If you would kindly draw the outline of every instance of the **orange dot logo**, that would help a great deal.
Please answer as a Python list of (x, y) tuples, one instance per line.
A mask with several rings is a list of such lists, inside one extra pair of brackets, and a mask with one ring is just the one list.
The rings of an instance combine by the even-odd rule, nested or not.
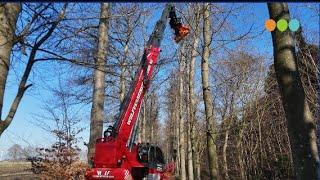
[(270, 19), (268, 19), (265, 23), (265, 28), (269, 31), (271, 32), (275, 30), (276, 26), (276, 22), (274, 20)]

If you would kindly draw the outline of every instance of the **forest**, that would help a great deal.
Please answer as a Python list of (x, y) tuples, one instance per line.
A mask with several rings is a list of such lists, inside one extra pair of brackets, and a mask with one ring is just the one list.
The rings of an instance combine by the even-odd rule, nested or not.
[[(182, 40), (175, 39), (177, 34), (167, 20), (158, 58), (151, 75), (149, 89), (141, 95), (141, 104), (134, 106), (132, 112), (138, 110), (133, 122), (127, 147), (147, 142), (162, 149), (165, 164), (172, 164), (172, 170), (158, 179), (196, 180), (267, 179), (320, 179), (319, 141), (320, 137), (319, 104), (319, 52), (320, 7), (318, 3), (173, 3), (179, 20), (190, 30)], [(61, 179), (85, 179), (88, 169), (97, 167), (97, 139), (122, 137), (123, 132), (107, 135), (108, 130), (116, 131), (122, 128), (121, 115), (127, 108), (137, 80), (139, 67), (143, 68), (144, 59), (148, 51), (151, 34), (165, 11), (166, 3), (65, 3), (41, 2), (10, 3), (0, 2), (0, 178)], [(141, 87), (150, 81), (143, 78)], [(272, 30), (266, 20), (274, 22)], [(122, 162), (130, 158), (121, 154)], [(118, 145), (117, 152), (125, 152)], [(279, 24), (281, 20), (287, 24)], [(294, 19), (296, 24), (290, 23)]]

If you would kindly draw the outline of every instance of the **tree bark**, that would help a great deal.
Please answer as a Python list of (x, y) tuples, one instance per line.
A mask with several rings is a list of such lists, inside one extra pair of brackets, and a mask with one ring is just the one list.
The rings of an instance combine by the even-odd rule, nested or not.
[(196, 163), (196, 147), (195, 147), (197, 143), (195, 141), (195, 126), (196, 122), (195, 115), (196, 111), (195, 110), (194, 85), (195, 63), (196, 57), (198, 56), (198, 52), (197, 50), (199, 42), (200, 22), (200, 13), (199, 6), (195, 4), (194, 9), (194, 14), (195, 18), (193, 23), (193, 27), (195, 27), (195, 30), (192, 39), (192, 45), (191, 58), (189, 64), (188, 89), (189, 97), (189, 101), (188, 105), (189, 109), (189, 113), (188, 134), (188, 166), (189, 178), (190, 180), (195, 179), (199, 176), (197, 176)]
[(209, 68), (210, 46), (211, 42), (210, 21), (210, 13), (209, 9), (210, 7), (209, 3), (205, 3), (203, 7), (203, 36), (204, 42), (202, 55), (201, 68), (202, 82), (203, 94), (203, 98), (205, 109), (206, 122), (207, 134), (206, 132), (207, 140), (207, 150), (208, 154), (209, 166), (210, 179), (217, 179), (217, 159), (216, 146), (215, 142), (216, 138), (215, 126), (213, 110), (213, 101), (210, 87), (209, 82)]
[[(274, 62), (276, 74), (285, 113), (288, 124), (288, 132), (289, 134), (295, 171), (297, 179), (317, 179), (317, 163), (319, 163), (319, 158), (316, 140), (316, 129), (315, 120), (310, 110), (307, 102), (297, 66), (297, 62), (295, 48), (294, 39), (291, 32), (289, 30), (282, 32), (276, 30), (272, 32), (272, 36), (274, 51)], [(287, 3), (268, 3), (270, 18), (275, 20), (276, 22), (280, 19), (286, 19), (287, 21), (290, 19), (290, 15)]]
[(124, 100), (125, 96), (125, 91), (126, 93), (125, 88), (126, 88), (125, 83), (125, 75), (126, 63), (129, 50), (128, 42), (127, 44), (126, 42), (124, 49), (124, 58), (122, 62), (121, 61), (121, 65), (120, 69), (121, 67), (120, 82), (120, 102), (121, 104)]
[[(188, 122), (187, 129), (188, 127), (187, 132), (187, 150), (188, 166), (188, 178), (189, 180), (193, 180), (194, 179), (194, 175), (193, 160), (192, 145), (191, 139), (192, 133), (192, 123), (190, 122)], [(191, 121), (191, 119), (188, 120)]]
[(101, 137), (103, 129), (104, 113), (105, 88), (105, 61), (107, 48), (108, 38), (107, 34), (108, 30), (109, 3), (102, 3), (101, 8), (99, 28), (99, 32), (98, 47), (97, 56), (95, 59), (95, 65), (93, 83), (93, 95), (91, 113), (90, 133), (90, 137), (88, 149), (88, 163), (92, 166), (92, 162), (91, 158), (93, 157), (95, 150), (95, 143), (98, 138)]
[[(229, 115), (226, 120), (225, 123), (225, 129), (224, 142), (222, 150), (223, 162), (223, 169), (224, 179), (228, 180), (229, 179), (228, 170), (227, 152), (229, 137), (230, 129), (233, 123), (234, 123), (235, 113), (234, 111), (235, 107), (235, 96), (237, 96), (236, 92), (239, 88), (240, 87), (236, 85), (236, 87), (226, 90), (229, 91), (231, 94), (232, 92), (231, 97), (228, 104), (229, 104)], [(237, 83), (235, 84), (239, 84), (241, 83)], [(223, 118), (224, 120), (224, 117)]]
[[(177, 175), (180, 175), (181, 173), (181, 164), (180, 147), (180, 130), (179, 111), (179, 95), (178, 95), (180, 92), (175, 96), (175, 103), (174, 108), (175, 108), (174, 112), (175, 122), (175, 139), (176, 145), (175, 147), (177, 151), (176, 152), (176, 169)], [(177, 80), (176, 82), (178, 82)]]
[[(192, 145), (191, 138), (193, 130), (192, 132), (193, 122), (192, 124), (193, 119), (192, 116), (193, 118), (192, 112), (193, 108), (191, 108), (190, 85), (190, 79), (189, 79), (188, 86), (189, 84), (188, 92), (187, 96), (188, 94), (187, 100), (188, 98), (187, 105), (187, 113), (189, 117), (188, 116), (187, 129), (187, 158), (188, 178), (189, 180), (193, 180), (194, 179), (193, 164), (193, 160)], [(190, 78), (190, 63), (191, 62), (187, 63), (189, 66), (189, 68), (187, 68), (187, 74), (189, 78)]]
[(245, 172), (243, 156), (244, 155), (243, 150), (244, 152), (243, 143), (243, 139), (245, 131), (246, 126), (247, 128), (247, 123), (244, 119), (244, 121), (241, 121), (239, 125), (240, 128), (237, 137), (236, 149), (238, 150), (237, 157), (239, 169), (239, 175), (240, 179), (245, 179)]
[(184, 46), (182, 46), (181, 51), (181, 56), (179, 64), (179, 139), (180, 159), (181, 180), (186, 180), (186, 163), (185, 144), (185, 136), (184, 123), (183, 110), (183, 99), (184, 95), (183, 92), (184, 88), (183, 84), (184, 84), (183, 80), (185, 64), (184, 59), (185, 61), (185, 59), (182, 54), (184, 54)]
[(223, 163), (224, 179), (227, 179), (225, 180), (229, 179), (228, 173), (228, 169), (227, 154), (228, 139), (229, 137), (229, 127), (227, 127), (226, 130), (224, 139), (223, 150), (222, 148)]
[(201, 164), (200, 160), (201, 162), (200, 158), (200, 154), (196, 154), (198, 155), (195, 157), (195, 165), (196, 163), (195, 168), (196, 172), (195, 175), (195, 179), (200, 180), (201, 180)]
[(144, 98), (143, 101), (143, 111), (142, 126), (142, 141), (145, 142), (146, 140), (146, 127), (147, 129), (146, 120), (146, 98)]
[(0, 23), (1, 27), (0, 34), (0, 136), (9, 124), (6, 125), (2, 120), (2, 115), (4, 96), (6, 83), (9, 70), (10, 62), (10, 57), (12, 49), (14, 44), (15, 38), (16, 23), (19, 15), (21, 11), (21, 4), (19, 3), (1, 3), (0, 6)]

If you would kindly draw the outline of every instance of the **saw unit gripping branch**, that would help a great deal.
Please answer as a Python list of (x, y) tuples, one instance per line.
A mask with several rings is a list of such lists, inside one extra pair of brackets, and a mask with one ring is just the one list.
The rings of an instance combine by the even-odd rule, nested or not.
[(176, 16), (175, 7), (171, 7), (169, 14), (170, 22), (169, 21), (170, 26), (175, 32), (174, 31), (175, 36), (174, 39), (176, 43), (180, 42), (181, 40), (189, 34), (189, 28), (181, 23), (181, 18), (179, 18)]

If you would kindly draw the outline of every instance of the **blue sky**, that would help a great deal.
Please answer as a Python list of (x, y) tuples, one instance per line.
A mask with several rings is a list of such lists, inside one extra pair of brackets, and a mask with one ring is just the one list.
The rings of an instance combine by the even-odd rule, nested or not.
[[(54, 76), (57, 67), (53, 64), (49, 63), (50, 64), (40, 64), (35, 66), (30, 80), (35, 82), (34, 86), (28, 90), (23, 98), (15, 117), (12, 123), (0, 138), (0, 159), (1, 157), (1, 151), (5, 152), (11, 146), (16, 143), (25, 146), (30, 145), (36, 147), (51, 144), (54, 140), (49, 134), (30, 122), (34, 122), (34, 114), (41, 114), (45, 113), (41, 109), (43, 102), (48, 96), (47, 85), (52, 86), (57, 85), (57, 81)], [(244, 7), (249, 10), (244, 13), (239, 13), (230, 20), (234, 30), (240, 33), (247, 30), (249, 25), (253, 24), (253, 28), (255, 33), (263, 32), (262, 35), (248, 42), (247, 46), (251, 48), (254, 53), (258, 53), (265, 57), (270, 58), (268, 64), (272, 63), (272, 47), (271, 34), (264, 30), (264, 23), (269, 17), (266, 3), (249, 3)], [(319, 39), (319, 18), (312, 10), (312, 8), (308, 8), (308, 4), (300, 3), (296, 4), (289, 4), (292, 18), (297, 18), (300, 22), (303, 28), (308, 32), (310, 32), (310, 36), (307, 36), (307, 39), (315, 43), (319, 43), (317, 39)], [(16, 71), (10, 71), (9, 78), (9, 84), (7, 87), (5, 96), (3, 117), (7, 116), (8, 109), (16, 93), (19, 74), (23, 67), (22, 65), (17, 65)], [(81, 124), (88, 129), (79, 135), (87, 142), (89, 131), (88, 131), (90, 108), (91, 104), (84, 106), (82, 110), (84, 119)], [(161, 9), (157, 9), (157, 11), (151, 20), (149, 26), (151, 30), (161, 13)], [(164, 46), (169, 46), (173, 44), (168, 42), (171, 36), (168, 27), (166, 37), (163, 43)], [(45, 74), (49, 78), (39, 81), (38, 74)], [(311, 4), (311, 7), (316, 7), (315, 4)], [(228, 46), (232, 49), (235, 45)]]

